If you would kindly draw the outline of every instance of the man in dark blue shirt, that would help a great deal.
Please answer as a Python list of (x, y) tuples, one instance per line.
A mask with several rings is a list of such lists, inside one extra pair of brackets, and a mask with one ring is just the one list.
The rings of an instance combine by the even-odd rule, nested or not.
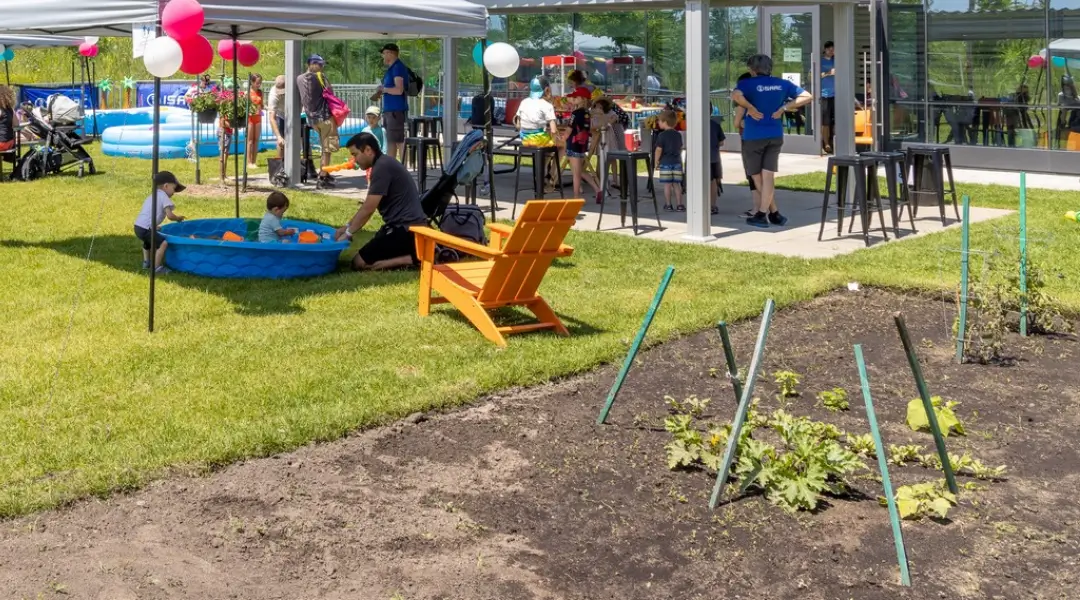
[(383, 126), (386, 134), (387, 154), (399, 160), (404, 160), (404, 147), (408, 110), (408, 100), (407, 91), (409, 83), (409, 70), (400, 59), (400, 49), (395, 43), (388, 43), (382, 49), (384, 64), (388, 67), (382, 83), (378, 88), (376, 96), (383, 98)]
[(739, 82), (732, 94), (732, 101), (746, 110), (742, 139), (742, 151), (744, 167), (760, 192), (760, 199), (754, 216), (747, 218), (747, 225), (766, 228), (770, 225), (784, 225), (787, 220), (776, 208), (774, 181), (783, 142), (783, 131), (782, 118), (785, 111), (793, 111), (813, 100), (812, 95), (791, 82), (772, 76), (772, 59), (765, 55), (754, 55), (747, 61), (747, 67), (754, 76)]
[(835, 50), (833, 41), (828, 41), (824, 44), (820, 68), (821, 84), (820, 88), (822, 120), (822, 139), (825, 153), (831, 153), (832, 141), (832, 134), (835, 124)]

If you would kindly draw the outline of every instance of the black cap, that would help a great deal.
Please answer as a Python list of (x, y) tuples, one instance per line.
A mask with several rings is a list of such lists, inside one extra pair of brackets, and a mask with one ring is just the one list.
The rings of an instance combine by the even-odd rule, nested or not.
[(397, 53), (401, 53), (398, 45), (394, 43), (387, 43), (382, 47), (381, 51), (385, 51), (389, 50)]
[(174, 184), (176, 187), (176, 192), (182, 192), (187, 188), (180, 183), (172, 172), (166, 171), (161, 171), (155, 176), (154, 181), (155, 188), (167, 184)]

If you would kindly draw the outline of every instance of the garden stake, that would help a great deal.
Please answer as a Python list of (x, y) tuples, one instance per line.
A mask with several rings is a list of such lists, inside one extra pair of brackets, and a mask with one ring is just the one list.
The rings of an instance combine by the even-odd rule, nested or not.
[(1026, 212), (1026, 173), (1021, 170), (1020, 177), (1019, 208), (1019, 227), (1020, 269), (1019, 276), (1020, 298), (1020, 335), (1027, 337), (1027, 316), (1028, 308), (1027, 285), (1027, 235)]
[(884, 444), (879, 430), (870, 390), (866, 368), (861, 345), (856, 343), (854, 350), (868, 419), (875, 446), (891, 523), (898, 562), (900, 570), (901, 584), (910, 587), (910, 574), (897, 506), (888, 470)]
[(720, 321), (717, 326), (721, 339), (728, 369), (728, 375), (731, 380), (737, 403), (741, 400), (742, 392), (742, 384), (738, 377), (738, 371), (726, 321)]
[(637, 354), (667, 289), (674, 272), (674, 267), (669, 265), (663, 277), (646, 315), (620, 371), (609, 393), (606, 403), (597, 420), (597, 424), (604, 424), (627, 375)]
[(961, 253), (961, 281), (959, 313), (956, 354), (957, 362), (962, 364), (964, 359), (968, 300), (970, 229), (969, 215), (970, 199), (968, 195), (962, 196), (963, 211)]
[(755, 348), (747, 375), (746, 385), (742, 388), (742, 394), (722, 462), (719, 469), (709, 505), (710, 509), (715, 509), (719, 502), (725, 485), (730, 467), (734, 459), (738, 441), (743, 423), (746, 417), (753, 392), (754, 385), (760, 365), (766, 342), (768, 330), (775, 307), (774, 300), (770, 298), (766, 302), (763, 314)]
[(912, 371), (927, 417), (950, 492), (954, 494), (959, 493), (951, 464), (946, 448), (944, 438), (941, 432), (926, 383), (922, 375), (917, 356), (910, 340), (902, 314), (898, 312), (894, 314), (894, 319)]

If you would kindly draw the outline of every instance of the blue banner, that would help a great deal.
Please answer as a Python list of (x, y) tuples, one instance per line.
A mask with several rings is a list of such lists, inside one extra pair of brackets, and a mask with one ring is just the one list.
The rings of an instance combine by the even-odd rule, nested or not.
[[(162, 100), (160, 106), (172, 107), (187, 108), (187, 103), (185, 99), (185, 95), (191, 87), (191, 83), (171, 83), (161, 82), (161, 89)], [(136, 107), (150, 107), (154, 106), (155, 100), (153, 90), (153, 83), (147, 83), (139, 82), (136, 89), (137, 95)]]
[(31, 102), (35, 107), (46, 108), (48, 97), (54, 94), (61, 94), (70, 98), (79, 103), (80, 94), (85, 94), (83, 100), (85, 109), (98, 108), (99, 101), (97, 88), (92, 86), (86, 86), (81, 91), (79, 87), (53, 88), (20, 86), (20, 102)]

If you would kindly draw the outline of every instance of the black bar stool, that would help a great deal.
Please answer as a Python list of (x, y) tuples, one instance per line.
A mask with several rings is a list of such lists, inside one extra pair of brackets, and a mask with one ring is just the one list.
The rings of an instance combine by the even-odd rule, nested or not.
[[(946, 194), (950, 194), (957, 221), (961, 220), (959, 212), (951, 162), (950, 147), (946, 145), (932, 144), (905, 144), (906, 161), (905, 169), (913, 169), (912, 207), (917, 215), (920, 196), (930, 196), (935, 198), (939, 208), (942, 225), (947, 225), (946, 212)], [(924, 178), (926, 170), (929, 170), (931, 180), (927, 186)], [(948, 187), (946, 190), (944, 178), (947, 174)]]
[[(865, 246), (870, 246), (869, 234), (872, 220), (871, 209), (871, 201), (876, 198), (875, 207), (878, 211), (883, 237), (888, 239), (880, 198), (877, 188), (876, 174), (868, 180), (870, 167), (877, 167), (874, 160), (856, 155), (829, 156), (827, 166), (826, 183), (823, 199), (821, 220), (818, 241), (822, 241), (823, 233), (828, 217), (834, 169), (837, 175), (837, 201), (836, 201), (838, 236), (842, 236), (845, 206), (850, 182), (850, 176), (854, 173), (854, 200), (856, 204), (850, 208), (851, 220), (849, 227), (849, 234), (853, 229), (855, 214), (860, 215)], [(867, 186), (874, 186), (872, 192)]]
[[(560, 157), (557, 146), (539, 147), (533, 147), (523, 146), (519, 140), (516, 146), (517, 153), (515, 159), (516, 166), (515, 175), (514, 206), (512, 210), (512, 219), (516, 219), (516, 210), (520, 188), (520, 181), (522, 168), (522, 160), (529, 157), (532, 162), (533, 183), (534, 199), (545, 199), (545, 184), (547, 177), (549, 163), (554, 156), (554, 162), (557, 166)], [(557, 181), (555, 186), (561, 198), (565, 199), (565, 195), (561, 181)]]
[[(893, 227), (894, 236), (900, 238), (899, 227), (901, 213), (905, 207), (909, 215), (910, 230), (913, 234), (917, 232), (914, 222), (914, 213), (907, 183), (907, 177), (904, 171), (906, 160), (906, 153), (896, 151), (874, 152), (868, 151), (860, 153), (861, 157), (874, 161), (867, 168), (871, 170), (867, 177), (877, 182), (877, 174), (878, 166), (884, 167), (888, 190), (887, 194)], [(877, 185), (870, 187), (876, 195), (876, 201), (879, 205), (882, 201)]]
[(652, 157), (648, 151), (634, 151), (612, 150), (607, 152), (607, 162), (600, 166), (603, 170), (600, 182), (602, 192), (601, 197), (600, 214), (598, 215), (597, 232), (601, 227), (604, 205), (607, 195), (607, 184), (608, 170), (607, 165), (613, 162), (618, 166), (618, 172), (620, 179), (620, 206), (621, 226), (625, 228), (627, 202), (629, 201), (634, 235), (638, 235), (638, 207), (639, 197), (637, 164), (640, 159), (645, 161), (648, 174), (648, 178), (646, 191), (651, 192), (658, 229), (662, 229), (653, 179)]
[[(426, 189), (428, 162), (430, 157), (431, 169), (438, 169), (443, 163), (441, 146), (437, 138), (421, 137), (409, 137), (405, 139), (406, 151), (406, 160), (411, 162), (417, 173), (417, 183), (419, 191), (423, 193)], [(429, 149), (434, 151), (429, 153)]]
[(408, 118), (409, 126), (409, 133), (410, 137), (425, 137), (438, 138), (441, 132), (442, 122), (441, 117), (427, 116), (417, 116)]

